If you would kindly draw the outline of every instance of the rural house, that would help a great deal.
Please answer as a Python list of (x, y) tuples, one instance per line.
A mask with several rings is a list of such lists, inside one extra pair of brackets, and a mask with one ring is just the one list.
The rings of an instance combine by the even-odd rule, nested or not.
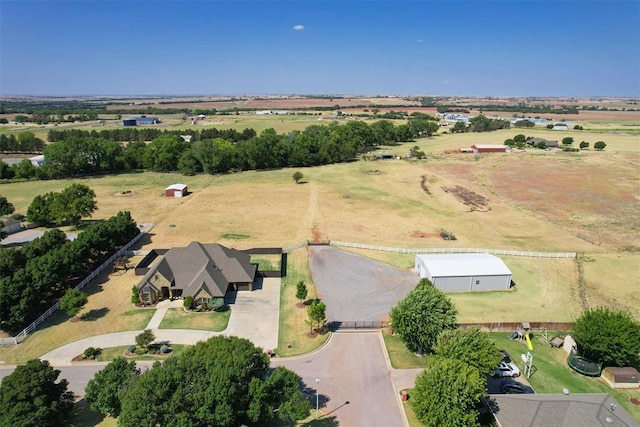
[(253, 290), (253, 284), (257, 269), (257, 265), (250, 262), (250, 255), (242, 251), (226, 247), (216, 243), (207, 243), (192, 242), (186, 247), (180, 247), (169, 249), (144, 276), (137, 286), (141, 302), (148, 304), (153, 304), (161, 300), (185, 297), (190, 294), (197, 304), (206, 304), (213, 298), (222, 298), (230, 291)]
[(20, 221), (14, 219), (8, 218), (0, 218), (0, 220), (3, 224), (2, 229), (2, 231), (8, 234), (12, 234), (22, 230), (22, 225)]
[(546, 148), (551, 148), (558, 147), (558, 141), (556, 140), (548, 140), (544, 138), (534, 137), (529, 137), (525, 142), (527, 145), (536, 147), (539, 143), (544, 142)]
[(415, 269), (421, 277), (429, 279), (435, 287), (445, 292), (477, 291), (505, 290), (511, 288), (512, 273), (502, 260), (492, 255), (485, 253), (471, 253), (464, 254), (415, 255)]
[(123, 119), (123, 125), (126, 126), (150, 125), (162, 123), (159, 119), (155, 117), (148, 117), (144, 115), (134, 118), (127, 118)]
[(176, 197), (178, 198), (186, 196), (188, 193), (188, 186), (185, 184), (181, 184), (177, 183), (179, 184), (172, 184), (165, 188), (165, 196), (168, 197)]

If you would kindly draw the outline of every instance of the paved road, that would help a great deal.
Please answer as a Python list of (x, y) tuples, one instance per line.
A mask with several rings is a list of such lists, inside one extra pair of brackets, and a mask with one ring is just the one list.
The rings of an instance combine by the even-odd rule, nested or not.
[(309, 262), (311, 274), (320, 294), (327, 307), (327, 318), (331, 321), (337, 320), (344, 321), (375, 321), (384, 320), (393, 306), (411, 290), (415, 287), (419, 280), (418, 275), (414, 272), (399, 269), (383, 263), (329, 246), (309, 246)]
[(319, 378), (319, 405), (322, 412), (333, 419), (337, 425), (351, 427), (400, 427), (405, 425), (404, 414), (400, 407), (399, 390), (395, 390), (391, 378), (390, 367), (386, 361), (386, 355), (383, 349), (379, 332), (367, 333), (336, 333), (332, 335), (330, 342), (319, 350), (311, 354), (294, 358), (272, 359), (272, 366), (284, 366), (296, 372), (304, 380), (305, 392), (312, 396), (314, 408), (315, 402), (316, 378)]

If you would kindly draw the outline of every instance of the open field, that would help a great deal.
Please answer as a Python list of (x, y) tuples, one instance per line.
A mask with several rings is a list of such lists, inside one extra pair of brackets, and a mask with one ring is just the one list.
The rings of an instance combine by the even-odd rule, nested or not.
[[(423, 161), (362, 161), (318, 167), (246, 172), (219, 176), (200, 175), (191, 177), (145, 172), (67, 180), (32, 181), (0, 185), (0, 194), (14, 204), (18, 213), (25, 213), (35, 195), (61, 190), (76, 181), (88, 185), (97, 193), (98, 209), (93, 218), (108, 218), (124, 208), (131, 211), (135, 221), (156, 224), (143, 249), (173, 247), (196, 241), (218, 242), (233, 247), (285, 246), (310, 239), (330, 239), (397, 247), (464, 247), (580, 253), (583, 262), (587, 304), (628, 308), (639, 319), (640, 235), (640, 183), (639, 177), (640, 149), (636, 136), (625, 134), (603, 134), (526, 130), (526, 134), (555, 139), (573, 135), (577, 142), (603, 140), (609, 144), (604, 152), (588, 151), (576, 154), (530, 150), (525, 153), (486, 155), (444, 155), (442, 151), (482, 143), (499, 143), (521, 131), (514, 129), (478, 134), (448, 134), (382, 149), (401, 156), (416, 144), (429, 155)], [(452, 296), (460, 311), (461, 322), (501, 320), (570, 320), (581, 311), (575, 262), (567, 260), (504, 259), (514, 272), (515, 291)], [(104, 277), (91, 293), (87, 309), (96, 320), (71, 323), (60, 313), (19, 347), (0, 349), (0, 359), (10, 363), (40, 355), (67, 342), (89, 336), (119, 330), (142, 329), (154, 310), (133, 310), (129, 303), (131, 287), (138, 281), (131, 271)], [(474, 210), (443, 189), (458, 186), (487, 200), (486, 210)], [(298, 280), (308, 280), (305, 251), (295, 251), (290, 258), (291, 287)], [(407, 269), (413, 265), (413, 256), (367, 252), (361, 253)], [(183, 199), (165, 198), (162, 189), (174, 182), (188, 183), (191, 194)], [(304, 325), (304, 309), (284, 308), (281, 320), (292, 314)], [(443, 241), (439, 236), (440, 229), (455, 233), (457, 241)], [(291, 176), (296, 169), (304, 173), (306, 183), (296, 185)], [(295, 297), (283, 289), (283, 306), (295, 304)], [(280, 117), (265, 117), (264, 126), (277, 124)], [(293, 340), (281, 337), (281, 344)], [(127, 189), (132, 195), (121, 195)]]

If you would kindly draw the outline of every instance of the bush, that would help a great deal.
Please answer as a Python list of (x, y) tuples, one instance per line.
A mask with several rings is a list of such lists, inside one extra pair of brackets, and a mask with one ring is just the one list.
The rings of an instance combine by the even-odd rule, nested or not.
[(127, 351), (130, 353), (134, 353), (135, 352), (137, 347), (135, 346), (137, 345), (131, 345), (127, 347)]
[(160, 351), (162, 354), (166, 354), (170, 352), (170, 349), (168, 345), (164, 344), (160, 347)]
[(217, 311), (221, 310), (224, 306), (224, 299), (222, 298), (213, 298), (208, 302), (207, 307), (212, 310)]
[(83, 353), (84, 358), (89, 359), (94, 359), (99, 355), (101, 351), (99, 348), (90, 347), (86, 349), (85, 349)]
[(140, 302), (139, 293), (137, 287), (137, 286), (134, 285), (132, 288), (131, 301), (132, 304), (139, 304)]
[(193, 309), (194, 305), (194, 301), (193, 296), (189, 295), (187, 295), (184, 300), (183, 304), (184, 308), (189, 309)]
[(145, 348), (141, 347), (137, 348), (136, 348), (134, 352), (137, 355), (143, 355), (147, 353), (147, 350)]

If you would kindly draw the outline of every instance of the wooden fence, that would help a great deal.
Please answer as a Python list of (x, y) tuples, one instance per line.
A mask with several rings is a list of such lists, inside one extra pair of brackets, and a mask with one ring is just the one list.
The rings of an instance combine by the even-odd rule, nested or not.
[(540, 252), (520, 251), (478, 248), (397, 248), (364, 244), (354, 243), (348, 242), (332, 241), (329, 243), (333, 246), (340, 246), (350, 248), (400, 253), (403, 254), (434, 254), (457, 253), (487, 253), (495, 255), (530, 257), (543, 258), (576, 258), (576, 252), (562, 253), (550, 253)]
[[(0, 345), (5, 346), (18, 344), (25, 340), (28, 334), (32, 332), (59, 308), (59, 302), (57, 302), (41, 315), (32, 323), (14, 337), (6, 338), (0, 338)], [(81, 290), (113, 263), (117, 258), (121, 256), (147, 232), (141, 232), (115, 253), (95, 270), (75, 287), (76, 290)]]

